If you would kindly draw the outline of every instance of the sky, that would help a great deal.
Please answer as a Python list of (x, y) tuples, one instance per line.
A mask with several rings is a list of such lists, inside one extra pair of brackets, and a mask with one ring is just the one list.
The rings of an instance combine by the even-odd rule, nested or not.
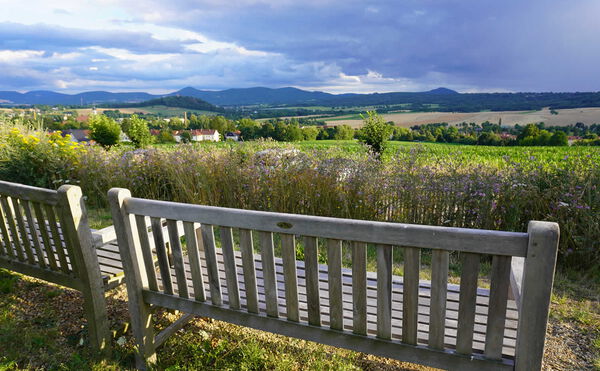
[(444, 86), (462, 92), (600, 91), (600, 0), (398, 0), (380, 1), (358, 0), (119, 0), (27, 0), (0, 0), (0, 90), (51, 90), (68, 93), (95, 90), (167, 93), (188, 86), (208, 90), (262, 86), (274, 88), (290, 86), (334, 93), (357, 93), (403, 91), (424, 91)]

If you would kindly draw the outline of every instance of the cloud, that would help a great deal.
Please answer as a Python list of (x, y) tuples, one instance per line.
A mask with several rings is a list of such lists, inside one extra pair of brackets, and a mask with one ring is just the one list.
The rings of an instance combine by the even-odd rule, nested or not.
[(31, 0), (35, 5), (26, 17), (12, 17), (17, 21), (0, 23), (0, 89), (48, 88), (58, 86), (71, 91), (100, 88), (122, 90), (151, 89), (175, 90), (188, 85), (208, 89), (256, 86), (291, 86), (336, 92), (397, 91), (415, 91), (444, 86), (463, 91), (584, 91), (600, 90), (600, 76), (596, 71), (600, 61), (600, 23), (596, 20), (600, 5), (597, 0), (556, 1), (428, 0), (379, 1), (369, 0), (312, 0), (298, 1), (234, 0), (225, 2), (214, 0), (108, 0), (84, 6), (75, 0), (58, 0), (50, 4), (37, 0)]
[(78, 29), (46, 24), (25, 25), (9, 22), (0, 23), (0, 49), (20, 50), (37, 49), (52, 51), (64, 51), (84, 47), (97, 46), (109, 48), (122, 48), (138, 53), (151, 53), (156, 52), (165, 53), (184, 52), (186, 45), (198, 41), (194, 40), (183, 41), (177, 40), (159, 40), (147, 32), (136, 32), (120, 30), (98, 30)]
[[(571, 90), (578, 87), (598, 89), (598, 78), (592, 77), (600, 59), (600, 47), (597, 37), (600, 32), (600, 23), (595, 20), (600, 11), (600, 3), (596, 0), (582, 0), (567, 2), (536, 0), (524, 1), (460, 0), (352, 1), (347, 0), (298, 2), (294, 1), (279, 1), (241, 0), (225, 2), (188, 0), (174, 0), (165, 5), (162, 1), (152, 0), (139, 13), (138, 19), (165, 25), (175, 25), (201, 33), (212, 39), (235, 43), (249, 49), (281, 54), (296, 62), (316, 62), (335, 63), (348, 75), (364, 75), (370, 70), (391, 78), (425, 79), (433, 73), (454, 84), (478, 87), (503, 87), (511, 89), (535, 89)], [(571, 75), (555, 81), (557, 76)]]

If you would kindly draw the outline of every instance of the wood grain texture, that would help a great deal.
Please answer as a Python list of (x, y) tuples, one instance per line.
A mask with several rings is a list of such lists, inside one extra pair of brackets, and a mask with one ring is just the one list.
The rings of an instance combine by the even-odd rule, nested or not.
[(230, 227), (220, 227), (221, 247), (224, 261), (226, 281), (227, 285), (229, 304), (231, 309), (240, 309), (240, 302), (238, 282), (236, 270), (236, 264), (234, 250), (234, 244), (232, 231)]
[(198, 228), (194, 223), (184, 222), (184, 230), (186, 241), (193, 287), (194, 291), (194, 298), (199, 301), (204, 302), (206, 299), (204, 279), (202, 273), (201, 260), (199, 252), (199, 242), (201, 242), (201, 230), (198, 234)]
[(330, 239), (327, 242), (328, 283), (329, 295), (329, 304), (330, 308), (329, 312), (330, 318), (330, 328), (337, 330), (343, 330), (343, 303), (342, 280), (342, 241), (338, 240)]
[(162, 285), (163, 285), (163, 291), (167, 294), (173, 295), (174, 291), (171, 277), (171, 273), (169, 261), (163, 233), (162, 219), (151, 217), (151, 226), (158, 263)]
[(244, 284), (246, 292), (247, 310), (251, 313), (259, 313), (257, 288), (254, 258), (253, 241), (252, 231), (245, 229), (239, 229), (240, 246), (243, 268), (244, 280)]
[(447, 291), (449, 262), (449, 252), (441, 250), (432, 250), (432, 268), (431, 291), (430, 314), (429, 339), (429, 347), (440, 350), (444, 349), (444, 339)]
[(414, 248), (404, 248), (404, 274), (403, 297), (402, 337), (402, 342), (407, 344), (416, 345), (417, 341), (418, 309), (419, 301), (419, 283), (420, 261), (420, 249)]
[(489, 305), (488, 322), (486, 333), (486, 337), (485, 356), (491, 359), (500, 359), (502, 355), (502, 344), (504, 337), (505, 322), (507, 305), (508, 294), (510, 283), (510, 257), (500, 256), (493, 256), (492, 261), (490, 299)]
[(376, 245), (377, 263), (377, 337), (384, 339), (391, 339), (391, 327), (392, 293), (392, 246), (388, 245)]
[(475, 319), (477, 291), (480, 257), (478, 254), (466, 253), (461, 253), (461, 260), (460, 300), (459, 304), (458, 325), (457, 343), (456, 348), (458, 353), (467, 354), (471, 354), (473, 350), (473, 336)]
[(183, 253), (178, 231), (177, 221), (175, 220), (167, 219), (167, 226), (169, 238), (172, 251), (174, 268), (177, 279), (178, 296), (185, 298), (189, 298), (189, 294), (188, 289), (183, 258)]
[(321, 326), (321, 319), (320, 300), (318, 272), (318, 242), (316, 237), (305, 236), (303, 239), (304, 243), (305, 264), (306, 274), (306, 285), (308, 305), (308, 321), (310, 325), (317, 326)]
[(135, 218), (136, 223), (136, 227), (140, 244), (141, 252), (145, 267), (147, 276), (148, 286), (149, 290), (158, 291), (158, 286), (154, 258), (152, 254), (152, 246), (149, 239), (146, 221), (144, 216), (136, 215)]
[(272, 233), (268, 232), (260, 231), (259, 234), (263, 272), (264, 285), (265, 289), (266, 311), (268, 316), (273, 317), (279, 317), (278, 306), (278, 295), (276, 274), (274, 258), (274, 246)]
[(361, 335), (367, 335), (367, 274), (366, 270), (367, 266), (366, 255), (366, 244), (361, 242), (354, 242), (351, 243), (352, 249), (352, 282), (353, 316), (353, 333)]
[(222, 294), (220, 282), (220, 277), (217, 262), (216, 249), (213, 226), (209, 224), (201, 224), (201, 231), (207, 267), (208, 273), (208, 281), (212, 305), (222, 305)]
[(294, 235), (286, 234), (280, 234), (282, 249), (283, 270), (285, 285), (286, 311), (287, 319), (291, 321), (299, 321), (298, 289), (296, 263), (296, 244)]

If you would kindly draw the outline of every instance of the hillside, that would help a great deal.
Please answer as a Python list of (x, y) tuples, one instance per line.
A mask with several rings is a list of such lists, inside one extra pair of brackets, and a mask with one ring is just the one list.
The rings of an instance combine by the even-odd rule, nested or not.
[(198, 98), (187, 96), (169, 96), (149, 100), (137, 103), (127, 103), (104, 105), (103, 106), (118, 108), (125, 107), (132, 108), (143, 107), (158, 106), (175, 107), (196, 110), (216, 112), (224, 112), (224, 109), (216, 106)]
[[(402, 92), (359, 94), (333, 94), (316, 91), (307, 91), (290, 87), (275, 89), (260, 87), (214, 91), (200, 90), (190, 87), (163, 95), (154, 95), (142, 92), (114, 93), (100, 91), (79, 93), (72, 95), (48, 91), (35, 91), (24, 93), (9, 91), (0, 92), (0, 105), (56, 105), (85, 106), (96, 105), (128, 107), (134, 107), (138, 104), (156, 100), (153, 104), (170, 97), (190, 97), (203, 101), (199, 102), (181, 100), (167, 101), (180, 107), (208, 110), (217, 110), (214, 106), (229, 107), (252, 106), (274, 107), (278, 108), (294, 106), (299, 107), (347, 107), (388, 106), (380, 109), (393, 110), (401, 107), (389, 107), (402, 105), (401, 109), (418, 111), (467, 112), (494, 111), (517, 111), (538, 110), (548, 107), (552, 109), (560, 109), (594, 107), (600, 107), (600, 92), (550, 93), (461, 93), (445, 88), (439, 88), (424, 92)], [(211, 107), (196, 108), (210, 103)]]

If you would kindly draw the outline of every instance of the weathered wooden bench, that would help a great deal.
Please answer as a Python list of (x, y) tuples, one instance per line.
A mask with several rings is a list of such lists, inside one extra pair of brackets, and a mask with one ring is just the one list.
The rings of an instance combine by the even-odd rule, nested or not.
[(68, 185), (60, 187), (57, 191), (0, 181), (0, 267), (77, 290), (83, 293), (85, 317), (87, 321), (91, 347), (106, 354), (110, 351), (110, 334), (105, 302), (104, 291), (122, 284), (124, 279), (118, 248), (111, 232), (111, 228), (95, 233), (88, 226), (86, 210), (80, 187)]
[[(138, 349), (136, 366), (141, 369), (155, 361), (155, 351), (172, 332), (179, 330), (192, 315), (206, 316), (236, 324), (349, 349), (445, 369), (469, 370), (498, 369), (536, 370), (541, 368), (550, 299), (557, 253), (559, 230), (556, 223), (531, 221), (527, 233), (504, 232), (339, 219), (212, 207), (134, 198), (127, 189), (111, 189), (108, 195), (125, 273), (133, 331)], [(158, 334), (154, 332), (151, 309), (154, 305), (188, 313)], [(448, 284), (450, 252), (459, 252), (461, 269), (460, 286)], [(479, 288), (480, 266), (484, 260), (491, 260), (490, 289)], [(402, 249), (404, 277), (393, 276), (392, 252)], [(420, 281), (421, 256), (431, 256), (431, 281)], [(367, 272), (367, 251), (376, 249), (376, 272)], [(301, 237), (304, 261), (297, 261), (296, 239)], [(327, 264), (318, 264), (319, 249), (325, 252)], [(343, 256), (351, 256), (349, 268), (342, 265)], [(168, 236), (164, 236), (161, 227), (166, 220)], [(150, 239), (147, 232), (149, 225), (154, 233)], [(165, 246), (167, 239), (170, 244), (170, 255)], [(517, 270), (511, 275), (511, 263)]]

